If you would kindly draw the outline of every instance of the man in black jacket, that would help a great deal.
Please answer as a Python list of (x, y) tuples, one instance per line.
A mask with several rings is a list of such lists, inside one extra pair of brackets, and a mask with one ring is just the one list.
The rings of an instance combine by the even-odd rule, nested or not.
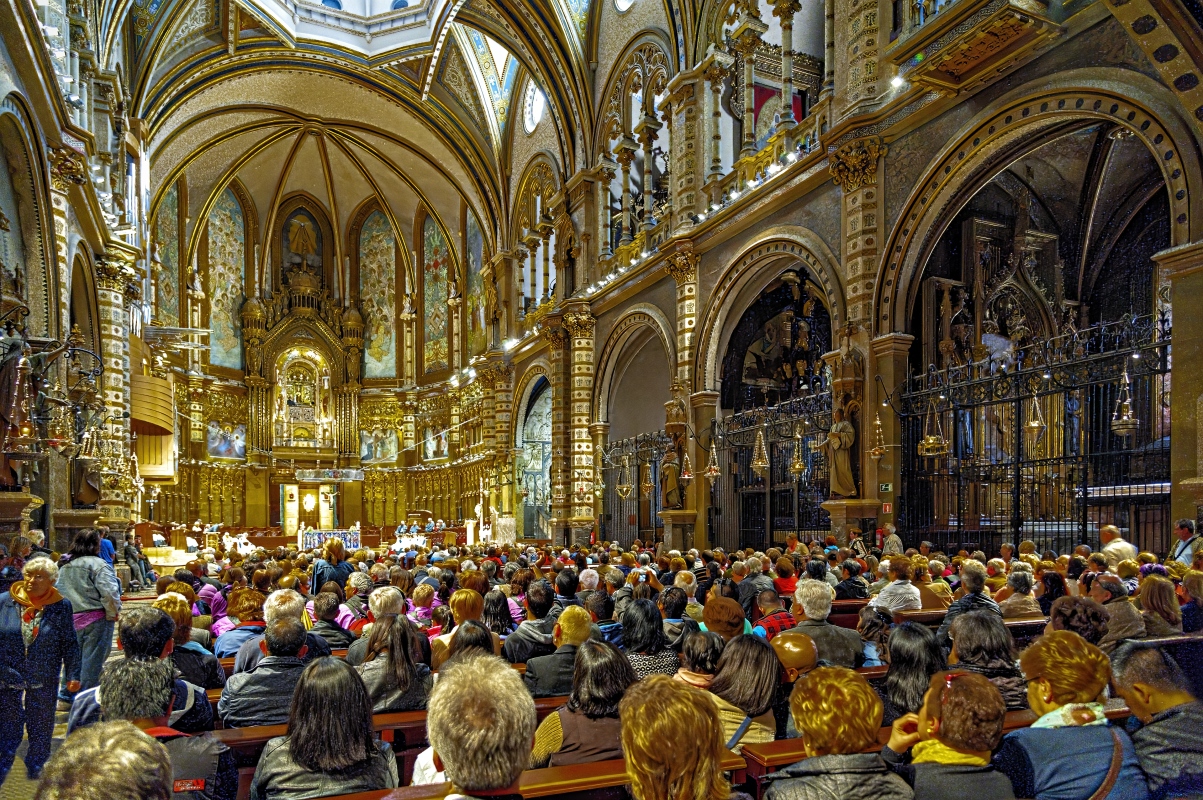
[[(265, 625), (270, 627), (278, 619), (302, 620), (306, 603), (304, 597), (294, 590), (288, 589), (280, 589), (269, 595), (264, 606)], [(250, 638), (241, 645), (235, 656), (233, 672), (236, 674), (252, 670), (266, 654), (264, 646), (265, 635), (258, 635)], [(321, 657), (332, 655), (331, 647), (323, 637), (315, 632), (309, 631), (306, 635), (306, 649), (304, 659), (306, 663)]]
[(226, 727), (241, 727), (287, 723), (294, 689), (306, 665), (302, 660), (306, 652), (306, 631), (301, 622), (293, 619), (279, 619), (265, 627), (265, 639), (268, 655), (260, 661), (252, 671), (231, 675), (226, 684), (217, 709)]
[(553, 604), (553, 593), (544, 581), (534, 581), (528, 587), (524, 602), (528, 617), (506, 638), (503, 650), (505, 658), (511, 663), (526, 663), (532, 658), (552, 654), (556, 648), (553, 642), (554, 630), (546, 630), (548, 616)]
[(578, 605), (566, 608), (554, 626), (553, 639), (556, 649), (552, 654), (528, 660), (523, 682), (534, 697), (550, 697), (570, 694), (572, 690), (577, 648), (590, 637), (590, 614)]
[(331, 592), (324, 592), (318, 594), (314, 599), (314, 615), (318, 618), (310, 633), (322, 638), (331, 649), (346, 649), (354, 642), (356, 637), (336, 622), (339, 608), (338, 596)]
[(122, 659), (111, 663), (102, 672), (99, 689), (102, 712), (106, 720), (126, 719), (164, 745), (170, 757), (176, 796), (200, 800), (235, 800), (238, 787), (238, 772), (232, 752), (210, 733), (189, 735), (168, 727), (168, 720), (171, 714), (174, 679), (170, 662), (158, 660)]
[(948, 635), (952, 623), (958, 616), (972, 611), (985, 610), (994, 612), (1001, 617), (1002, 613), (997, 603), (985, 594), (987, 573), (985, 566), (975, 560), (968, 560), (963, 563), (961, 570), (962, 586), (966, 589), (966, 594), (952, 603), (947, 610), (944, 620), (937, 632), (937, 640), (944, 649), (951, 649), (952, 642)]
[(544, 622), (545, 632), (551, 633), (551, 628), (565, 608), (572, 606), (581, 606), (580, 600), (576, 596), (579, 585), (579, 579), (577, 571), (571, 567), (566, 566), (556, 575), (554, 583), (555, 593), (553, 605)]
[(868, 585), (859, 577), (861, 569), (859, 563), (852, 559), (847, 559), (841, 566), (842, 579), (835, 588), (836, 594), (834, 598), (838, 600), (857, 599), (868, 599), (870, 595)]

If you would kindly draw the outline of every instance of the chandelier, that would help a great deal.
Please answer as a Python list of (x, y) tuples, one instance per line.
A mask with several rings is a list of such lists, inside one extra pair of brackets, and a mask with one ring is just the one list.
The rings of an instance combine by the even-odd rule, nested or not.
[(634, 489), (631, 483), (629, 456), (623, 455), (623, 464), (619, 482), (615, 487), (617, 493), (623, 499), (628, 499)]
[(721, 477), (721, 471), (718, 466), (716, 453), (717, 449), (716, 443), (712, 442), (707, 465), (703, 472), (703, 476), (707, 479), (712, 488), (716, 480)]
[(1132, 403), (1130, 391), (1130, 375), (1125, 368), (1112, 417), (1111, 426), (1112, 433), (1118, 436), (1127, 437), (1136, 433), (1140, 426), (1140, 420), (1135, 415), (1132, 409)]
[(803, 443), (801, 433), (795, 434), (795, 441), (791, 460), (789, 466), (789, 470), (796, 480), (801, 480), (805, 477), (808, 468), (804, 457), (803, 448)]
[(643, 497), (650, 497), (651, 493), (655, 489), (655, 485), (652, 479), (651, 467), (650, 463), (645, 462), (641, 466), (641, 477), (640, 490)]
[(937, 410), (936, 400), (934, 398), (930, 401), (924, 424), (924, 436), (917, 448), (918, 456), (923, 457), (941, 457), (947, 455), (950, 450), (950, 446), (943, 434), (940, 414)]
[(770, 466), (768, 458), (763, 428), (757, 431), (754, 449), (753, 457), (750, 465), (752, 469), (759, 477), (764, 478)]

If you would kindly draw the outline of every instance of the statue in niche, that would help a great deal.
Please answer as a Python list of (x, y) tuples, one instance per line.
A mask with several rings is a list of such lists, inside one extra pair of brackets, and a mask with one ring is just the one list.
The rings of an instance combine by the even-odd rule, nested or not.
[(854, 497), (858, 493), (853, 475), (851, 461), (851, 453), (855, 440), (855, 430), (852, 424), (844, 418), (843, 408), (835, 407), (832, 412), (832, 425), (825, 440), (812, 446), (815, 451), (823, 450), (828, 460), (829, 470), (830, 492), (831, 496)]
[[(24, 337), (18, 332), (13, 322), (9, 319), (5, 324), (5, 333), (0, 338), (0, 422), (3, 426), (4, 439), (15, 433), (22, 420), (20, 401), (25, 387), (21, 387), (21, 374), (19, 366), (29, 349)], [(0, 453), (0, 486), (17, 486), (17, 476), (8, 459)]]
[(680, 474), (680, 463), (677, 456), (677, 449), (675, 444), (668, 447), (662, 460), (660, 466), (661, 505), (664, 510), (679, 509), (683, 507), (683, 494), (679, 480)]
[(291, 220), (289, 228), (289, 248), (304, 261), (308, 256), (316, 254), (317, 245), (315, 232), (310, 221), (303, 216), (298, 215)]

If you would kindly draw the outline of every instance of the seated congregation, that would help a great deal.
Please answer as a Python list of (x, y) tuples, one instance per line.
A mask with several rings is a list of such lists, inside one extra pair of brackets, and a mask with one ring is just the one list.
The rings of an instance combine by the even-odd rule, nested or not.
[[(39, 781), (36, 798), (288, 800), (345, 796), (396, 797), (604, 795), (626, 785), (637, 800), (757, 796), (779, 800), (841, 798), (1130, 800), (1203, 796), (1203, 637), (1199, 637), (1203, 557), (1116, 559), (1110, 550), (1036, 554), (1028, 541), (988, 559), (984, 552), (941, 553), (926, 542), (907, 553), (871, 551), (854, 530), (850, 543), (789, 541), (765, 552), (670, 551), (597, 545), (560, 550), (494, 546), (346, 553), (335, 539), (316, 552), (203, 553), (189, 567), (158, 579), (156, 600), (110, 611), (101, 599), (109, 578), (88, 531), (63, 565), (40, 555), (23, 562), (23, 578), (0, 598), (0, 775), (7, 775), (26, 736), (25, 769)], [(96, 614), (116, 623), (117, 652), (94, 645)], [(69, 708), (66, 740), (51, 757), (56, 699)]]

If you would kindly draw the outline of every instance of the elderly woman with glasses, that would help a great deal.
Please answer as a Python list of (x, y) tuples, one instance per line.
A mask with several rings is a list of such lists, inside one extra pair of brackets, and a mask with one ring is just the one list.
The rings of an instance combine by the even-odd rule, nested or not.
[(1035, 723), (1007, 734), (993, 758), (993, 765), (1010, 778), (1016, 797), (1055, 798), (1059, 800), (1084, 800), (1095, 797), (1135, 800), (1148, 797), (1147, 785), (1132, 742), (1124, 731), (1109, 724), (1102, 701), (1112, 673), (1108, 657), (1098, 648), (1071, 631), (1056, 631), (1046, 634), (1024, 651), (1020, 661), (1025, 676), (1030, 707), (1039, 716)]

